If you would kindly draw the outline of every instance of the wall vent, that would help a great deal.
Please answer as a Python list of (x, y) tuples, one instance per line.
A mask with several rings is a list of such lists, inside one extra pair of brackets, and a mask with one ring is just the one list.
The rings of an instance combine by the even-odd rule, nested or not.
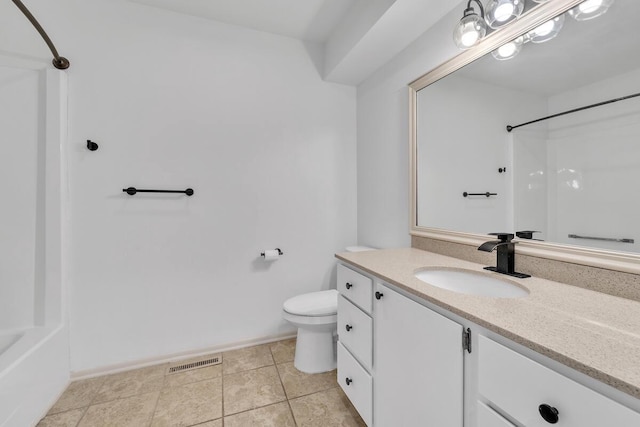
[(209, 366), (216, 365), (221, 363), (220, 357), (214, 357), (208, 359), (199, 361), (171, 367), (168, 370), (168, 374), (180, 372), (188, 370), (196, 369)]

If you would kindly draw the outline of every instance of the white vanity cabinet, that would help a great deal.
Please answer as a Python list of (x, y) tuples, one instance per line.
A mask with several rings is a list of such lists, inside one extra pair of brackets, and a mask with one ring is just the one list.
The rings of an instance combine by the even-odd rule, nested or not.
[(397, 427), (434, 426), (461, 427), (463, 423), (463, 351), (462, 342), (463, 326), (404, 296), (388, 287), (378, 283), (375, 287), (374, 316), (374, 421), (376, 426), (384, 427), (391, 426)]
[(500, 419), (498, 413), (503, 414), (521, 425), (536, 427), (542, 427), (554, 424), (560, 427), (602, 427), (606, 426), (625, 427), (633, 427), (640, 426), (640, 414), (508, 348), (484, 336), (479, 336), (478, 341), (479, 362), (478, 367), (478, 389), (480, 398), (486, 400), (487, 404), (478, 401), (478, 427), (506, 426), (513, 425), (503, 420), (503, 424), (485, 422), (489, 417), (488, 413), (493, 413), (494, 419)]
[(337, 330), (338, 334), (337, 355), (337, 377), (338, 383), (368, 426), (373, 426), (373, 382), (371, 373), (373, 352), (373, 321), (371, 316), (373, 280), (345, 266), (339, 264), (337, 274), (337, 287), (340, 294), (338, 298), (338, 309)]
[(339, 264), (338, 269), (338, 289), (340, 293), (338, 304), (338, 382), (368, 426), (388, 427), (439, 426), (461, 427), (463, 422), (463, 369), (462, 326), (422, 305), (356, 271)]
[[(570, 368), (555, 364), (543, 365), (545, 358), (465, 319), (402, 291), (372, 276), (361, 273), (344, 265), (338, 265), (338, 288), (341, 292), (338, 305), (338, 382), (369, 427), (542, 427), (552, 424), (563, 427), (640, 427), (640, 413), (613, 400), (615, 392), (607, 395), (597, 382), (581, 381)], [(470, 352), (463, 348), (464, 337), (471, 337), (469, 327), (474, 331)]]

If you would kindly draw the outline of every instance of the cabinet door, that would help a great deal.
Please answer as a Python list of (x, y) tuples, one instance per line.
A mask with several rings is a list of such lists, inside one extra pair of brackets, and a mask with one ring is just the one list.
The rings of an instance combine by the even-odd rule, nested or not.
[(463, 423), (463, 371), (462, 326), (409, 299), (385, 286), (377, 284), (375, 289), (383, 296), (376, 295), (374, 308), (374, 424), (378, 427), (419, 427), (461, 427)]

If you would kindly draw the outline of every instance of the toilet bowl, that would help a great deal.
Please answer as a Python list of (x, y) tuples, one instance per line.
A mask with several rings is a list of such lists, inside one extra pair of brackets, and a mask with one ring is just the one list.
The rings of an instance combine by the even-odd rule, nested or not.
[[(338, 290), (331, 290), (315, 292), (299, 295), (286, 300), (283, 305), (283, 318), (298, 327), (294, 366), (299, 370), (306, 373), (317, 373), (330, 371), (336, 368), (336, 350), (334, 336), (336, 334)], [(373, 248), (357, 246), (347, 248), (347, 252), (355, 252), (367, 250), (373, 250)]]
[(299, 370), (306, 373), (317, 373), (330, 371), (336, 368), (334, 336), (337, 320), (337, 308), (338, 290), (328, 290), (303, 294), (286, 300), (283, 305), (283, 318), (298, 327), (294, 366)]

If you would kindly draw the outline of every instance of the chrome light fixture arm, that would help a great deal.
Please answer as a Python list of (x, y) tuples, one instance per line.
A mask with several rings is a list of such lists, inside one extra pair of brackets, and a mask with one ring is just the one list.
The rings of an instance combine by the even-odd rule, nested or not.
[(59, 55), (58, 52), (53, 43), (43, 28), (36, 19), (26, 7), (20, 0), (12, 0), (13, 2), (31, 23), (35, 28), (43, 39), (51, 51), (54, 57), (52, 63), (55, 68), (63, 70), (68, 68), (70, 64), (69, 60)]

